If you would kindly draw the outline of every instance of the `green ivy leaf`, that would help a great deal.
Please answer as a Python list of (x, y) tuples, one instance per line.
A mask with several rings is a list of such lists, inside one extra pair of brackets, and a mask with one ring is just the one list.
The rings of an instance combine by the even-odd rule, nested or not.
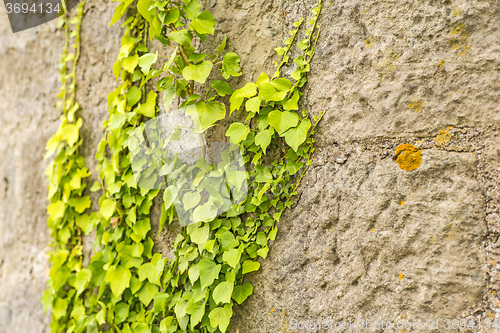
[(64, 216), (66, 206), (63, 201), (57, 201), (48, 205), (47, 211), (51, 219), (55, 220)]
[(253, 271), (257, 271), (260, 267), (260, 263), (255, 261), (250, 260), (246, 260), (242, 265), (242, 274), (246, 274)]
[(135, 54), (132, 56), (127, 57), (122, 60), (122, 66), (127, 72), (132, 73), (133, 73), (138, 64), (139, 56), (136, 54)]
[(149, 91), (147, 98), (145, 103), (141, 104), (137, 110), (138, 113), (150, 118), (154, 118), (156, 114), (156, 105), (157, 93), (153, 91)]
[(195, 222), (208, 222), (213, 220), (217, 215), (217, 207), (214, 205), (209, 201), (201, 205), (197, 206), (194, 211), (193, 214), (193, 218)]
[(259, 132), (255, 137), (255, 145), (260, 146), (264, 153), (265, 155), (266, 151), (266, 150), (270, 143), (272, 138), (272, 131), (268, 129)]
[(298, 106), (299, 97), (299, 92), (297, 91), (295, 91), (292, 97), (286, 101), (283, 105), (283, 109), (287, 111), (293, 110), (297, 110), (299, 109)]
[(201, 287), (203, 290), (207, 287), (212, 285), (214, 281), (218, 278), (221, 267), (221, 265), (217, 264), (212, 260), (207, 258), (203, 258), (198, 262), (197, 266), (199, 270)]
[(199, 102), (193, 105), (187, 106), (185, 113), (193, 118), (197, 133), (198, 132), (203, 132), (208, 128), (214, 125), (216, 121), (223, 119), (225, 116), (225, 105), (219, 102), (213, 101), (207, 103), (203, 102)]
[(214, 31), (215, 21), (211, 13), (207, 10), (198, 15), (191, 23), (190, 25), (194, 30), (200, 34), (209, 34), (214, 35)]
[(201, 6), (198, 0), (191, 0), (189, 1), (184, 1), (187, 3), (184, 7), (185, 14), (187, 19), (193, 20), (198, 16), (201, 8)]
[(297, 126), (298, 122), (298, 115), (294, 112), (274, 110), (269, 113), (267, 119), (268, 122), (280, 135), (287, 130), (292, 127)]
[(216, 80), (211, 83), (210, 87), (214, 88), (219, 95), (223, 97), (226, 95), (230, 95), (234, 92), (233, 91), (230, 85), (225, 81), (220, 80)]
[(292, 86), (291, 82), (288, 79), (280, 78), (267, 83), (263, 82), (259, 84), (259, 93), (265, 100), (270, 101), (282, 101), (286, 97)]
[(115, 297), (119, 297), (123, 293), (126, 288), (130, 286), (131, 273), (129, 269), (121, 266), (112, 266), (107, 270), (105, 277), (105, 281), (109, 283), (112, 292)]
[(242, 252), (241, 249), (239, 249), (233, 248), (223, 253), (223, 260), (229, 264), (232, 268), (237, 268), (235, 267), (239, 264)]
[(213, 292), (212, 297), (216, 304), (223, 303), (229, 303), (231, 299), (232, 294), (234, 285), (233, 282), (223, 282), (219, 284), (216, 287)]
[(151, 226), (149, 218), (145, 218), (137, 221), (136, 222), (133, 226), (132, 229), (134, 233), (130, 236), (134, 241), (138, 242), (145, 239), (147, 234), (151, 228)]
[(212, 69), (213, 65), (211, 61), (204, 61), (199, 64), (195, 65), (191, 65), (187, 66), (182, 70), (182, 74), (185, 79), (189, 81), (192, 80), (204, 84), (209, 75)]
[(260, 96), (255, 96), (257, 97), (253, 97), (247, 100), (245, 104), (245, 109), (248, 111), (246, 112), (251, 112), (258, 113), (260, 110), (261, 103), (261, 99)]
[(147, 0), (139, 0), (137, 4), (137, 9), (139, 12), (144, 18), (146, 20), (151, 23), (156, 15), (156, 8), (151, 8), (154, 2), (155, 1)]
[(202, 244), (206, 242), (208, 240), (210, 229), (208, 224), (203, 225), (205, 226), (198, 227), (197, 224), (189, 224), (187, 228), (192, 242), (196, 244)]
[(225, 333), (230, 322), (233, 313), (232, 310), (232, 306), (229, 304), (227, 304), (223, 307), (217, 307), (211, 310), (210, 315), (209, 313), (210, 325), (215, 328), (219, 326), (219, 330), (223, 333)]
[(109, 219), (113, 214), (115, 212), (115, 208), (116, 204), (113, 200), (107, 198), (103, 200), (103, 201), (100, 205), (100, 211), (105, 219)]
[(132, 106), (139, 102), (142, 96), (142, 92), (138, 87), (134, 86), (133, 86), (129, 88), (126, 94), (127, 104), (128, 106)]
[(183, 46), (190, 46), (190, 45), (192, 41), (192, 36), (191, 32), (187, 29), (183, 29), (178, 31), (173, 31), (169, 33), (169, 37), (175, 42)]
[(250, 129), (245, 124), (237, 122), (231, 124), (226, 132), (226, 136), (230, 137), (230, 142), (234, 144), (237, 144), (242, 141), (246, 139), (247, 135), (250, 133)]
[(155, 294), (159, 291), (159, 287), (151, 283), (147, 282), (146, 282), (139, 292), (137, 293), (137, 297), (138, 295), (140, 301), (147, 307), (151, 302)]
[(217, 48), (217, 55), (218, 55), (224, 51), (226, 46), (227, 40), (227, 36), (224, 36), (222, 41), (220, 45)]
[(182, 198), (182, 202), (184, 206), (184, 209), (187, 210), (194, 208), (200, 201), (201, 197), (199, 192), (195, 191), (191, 191), (185, 193)]
[(87, 287), (88, 286), (92, 276), (92, 272), (88, 269), (87, 268), (83, 268), (78, 273), (75, 282), (75, 287), (77, 294), (76, 293), (77, 296), (81, 294)]
[(138, 64), (141, 69), (141, 70), (144, 75), (148, 75), (150, 71), (152, 64), (156, 62), (158, 55), (157, 53), (147, 53), (138, 58)]
[(165, 190), (163, 196), (163, 198), (165, 206), (166, 209), (170, 208), (174, 203), (177, 197), (179, 190), (176, 186), (172, 185), (169, 185)]
[(169, 25), (178, 21), (180, 17), (180, 13), (179, 9), (175, 8), (173, 8), (167, 12), (163, 20), (163, 24), (168, 26)]
[(297, 152), (299, 146), (306, 141), (308, 131), (311, 126), (311, 122), (307, 119), (304, 119), (298, 127), (288, 129), (284, 134), (285, 140), (288, 145), (295, 151)]
[(89, 197), (90, 196), (82, 196), (84, 197), (77, 198), (73, 198), (69, 200), (68, 204), (74, 208), (76, 212), (81, 214), (82, 213), (88, 208), (91, 206), (91, 201)]
[(248, 83), (243, 87), (234, 91), (230, 98), (230, 111), (231, 113), (235, 110), (239, 109), (244, 100), (244, 98), (249, 98), (254, 96), (257, 92), (257, 86), (253, 83)]
[(233, 292), (232, 297), (238, 304), (242, 304), (253, 292), (253, 287), (251, 283), (247, 282), (242, 285), (236, 285), (234, 288)]
[(238, 55), (233, 52), (229, 52), (224, 55), (222, 62), (222, 66), (221, 70), (222, 76), (226, 79), (227, 79), (231, 76), (237, 77), (242, 75), (240, 65), (240, 59)]

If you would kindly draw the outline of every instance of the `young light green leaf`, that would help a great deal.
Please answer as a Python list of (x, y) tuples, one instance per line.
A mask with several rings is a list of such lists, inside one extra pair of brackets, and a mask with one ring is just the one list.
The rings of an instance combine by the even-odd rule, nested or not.
[(177, 197), (179, 190), (176, 186), (172, 185), (169, 185), (165, 190), (163, 196), (163, 198), (165, 206), (166, 209), (170, 208), (174, 203), (174, 202)]
[(148, 75), (150, 71), (150, 69), (153, 63), (155, 63), (158, 57), (158, 53), (147, 53), (138, 58), (138, 64), (141, 69), (141, 70), (144, 75)]
[(135, 54), (132, 56), (127, 57), (122, 60), (122, 66), (127, 72), (132, 73), (133, 73), (135, 69), (138, 64), (139, 56), (136, 54)]
[(163, 24), (168, 26), (169, 25), (176, 22), (180, 17), (180, 13), (179, 9), (175, 8), (173, 8), (167, 12), (163, 20)]
[(238, 285), (234, 286), (232, 297), (238, 304), (242, 304), (253, 292), (253, 287), (251, 283), (247, 282), (242, 285)]
[(223, 303), (229, 303), (233, 292), (233, 288), (234, 286), (233, 282), (226, 282), (228, 281), (220, 283), (213, 291), (212, 297), (216, 304)]
[(237, 122), (231, 124), (226, 132), (226, 136), (230, 137), (230, 142), (236, 144), (246, 139), (247, 135), (250, 133), (250, 129), (245, 124)]
[(187, 29), (183, 29), (178, 31), (173, 31), (169, 33), (169, 37), (175, 42), (183, 46), (190, 46), (190, 45), (192, 41), (192, 36), (191, 32)]
[(150, 91), (148, 94), (147, 99), (145, 103), (141, 104), (137, 111), (140, 114), (142, 114), (150, 118), (154, 118), (156, 113), (156, 103), (157, 95), (154, 91)]
[(280, 135), (287, 130), (292, 127), (297, 126), (298, 122), (298, 115), (294, 112), (274, 110), (269, 113), (267, 119), (268, 122)]
[(200, 34), (209, 34), (213, 35), (214, 31), (215, 21), (212, 15), (209, 11), (205, 11), (201, 13), (191, 22), (190, 26)]
[(116, 204), (113, 200), (109, 199), (105, 198), (107, 199), (104, 199), (100, 206), (100, 211), (104, 217), (105, 219), (109, 219), (113, 214), (115, 212), (115, 208)]
[(285, 140), (288, 145), (295, 151), (297, 152), (299, 146), (306, 141), (308, 131), (311, 126), (311, 122), (307, 119), (304, 119), (298, 127), (288, 129), (284, 134)]
[(292, 97), (286, 101), (283, 105), (283, 109), (287, 111), (296, 110), (298, 110), (298, 101), (300, 96), (298, 91), (295, 91)]
[(83, 268), (78, 273), (75, 282), (75, 288), (77, 292), (77, 296), (81, 294), (89, 284), (90, 281), (92, 276), (92, 272), (88, 269), (87, 268)]
[(239, 248), (233, 248), (223, 253), (223, 260), (229, 264), (232, 268), (236, 268), (236, 267), (240, 260), (242, 252)]
[(201, 197), (199, 192), (195, 191), (189, 191), (191, 192), (186, 192), (183, 196), (182, 201), (185, 210), (188, 210), (194, 208), (200, 201)]
[(107, 270), (105, 277), (105, 281), (109, 283), (112, 292), (115, 297), (119, 297), (123, 293), (126, 288), (130, 286), (131, 273), (130, 270), (122, 266), (113, 266)]
[(156, 8), (151, 8), (154, 2), (155, 1), (147, 0), (139, 0), (137, 4), (137, 9), (144, 19), (151, 23), (156, 15)]
[(212, 260), (207, 258), (203, 258), (198, 262), (197, 266), (199, 269), (200, 276), (201, 288), (204, 289), (209, 286), (218, 278), (221, 267), (221, 265), (217, 264)]
[(217, 51), (217, 55), (218, 55), (224, 51), (226, 46), (227, 40), (227, 36), (224, 36), (222, 41), (220, 45), (218, 46)]
[(213, 65), (211, 61), (203, 61), (202, 63), (195, 65), (190, 65), (183, 68), (182, 74), (185, 79), (189, 81), (192, 80), (204, 84), (209, 75), (212, 69)]
[(188, 232), (190, 236), (192, 242), (196, 244), (202, 244), (206, 242), (208, 240), (210, 229), (208, 224), (203, 225), (205, 226), (191, 228), (193, 229), (189, 231), (189, 227), (194, 226), (196, 226), (192, 224), (188, 226)]
[(258, 146), (260, 146), (264, 153), (265, 154), (266, 153), (266, 149), (269, 145), (271, 141), (272, 135), (272, 134), (271, 130), (267, 129), (259, 132), (255, 137), (255, 144)]
[(225, 333), (230, 322), (233, 312), (232, 313), (232, 308), (230, 304), (226, 304), (223, 308), (221, 307), (217, 307), (211, 310), (210, 315), (209, 313), (210, 325), (215, 328), (219, 326), (219, 330), (223, 333)]
[(230, 111), (231, 113), (235, 110), (239, 109), (244, 100), (244, 98), (249, 98), (254, 96), (257, 92), (257, 86), (253, 83), (249, 82), (251, 83), (248, 83), (243, 87), (234, 91), (230, 98)]
[(210, 201), (208, 202), (207, 202), (202, 205), (197, 206), (193, 212), (193, 218), (195, 222), (208, 222), (213, 220), (217, 215), (217, 209)]
[(199, 102), (186, 108), (185, 114), (191, 116), (193, 119), (196, 129), (198, 133), (204, 131), (215, 124), (215, 122), (225, 117), (225, 107), (223, 103), (212, 101), (207, 103), (203, 102)]
[(242, 265), (242, 274), (245, 274), (253, 271), (257, 271), (260, 267), (260, 263), (255, 261), (250, 260), (246, 260)]
[(231, 76), (236, 76), (234, 77), (240, 76), (242, 75), (240, 65), (240, 59), (238, 55), (233, 52), (229, 52), (225, 54), (223, 58), (221, 71), (222, 75), (225, 79), (227, 79)]
[(230, 95), (234, 92), (233, 91), (230, 85), (225, 81), (220, 80), (216, 80), (211, 83), (210, 87), (214, 88), (219, 95), (223, 97), (226, 95)]
[(245, 104), (245, 109), (248, 111), (246, 112), (251, 112), (258, 113), (260, 110), (261, 100), (260, 96), (256, 96), (247, 100)]

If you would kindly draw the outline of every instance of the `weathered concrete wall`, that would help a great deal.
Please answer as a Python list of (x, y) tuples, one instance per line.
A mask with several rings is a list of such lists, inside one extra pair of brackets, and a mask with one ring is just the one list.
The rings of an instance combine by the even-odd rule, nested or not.
[[(292, 331), (292, 319), (316, 321), (321, 319), (382, 321), (474, 318), (491, 319), (500, 317), (500, 242), (500, 108), (498, 103), (500, 87), (500, 5), (497, 0), (373, 1), (346, 0), (326, 3), (320, 21), (322, 30), (303, 106), (315, 114), (328, 111), (317, 132), (317, 152), (300, 190), (298, 203), (281, 220), (279, 233), (260, 271), (251, 275), (255, 294), (242, 306), (236, 307), (232, 331), (241, 333)], [(62, 40), (53, 22), (12, 36), (3, 5), (0, 14), (0, 97), (0, 198), (0, 332), (47, 332), (48, 318), (44, 316), (40, 302), (48, 269), (45, 253), (49, 240), (45, 224), (45, 188), (43, 146), (57, 126), (56, 96), (59, 88), (57, 67)], [(244, 75), (233, 82), (241, 85), (264, 71), (272, 72), (273, 48), (281, 45), (295, 19), (306, 15), (312, 4), (296, 1), (256, 1), (206, 0), (206, 5), (216, 17), (218, 32), (229, 35), (228, 48), (241, 56)], [(85, 145), (82, 149), (90, 169), (94, 168), (93, 155), (107, 114), (106, 95), (116, 86), (111, 70), (119, 45), (120, 27), (109, 27), (114, 2), (89, 0), (82, 28), (82, 54), (78, 69), (79, 85), (77, 97), (83, 108)], [(409, 142), (423, 150), (421, 166), (412, 172), (400, 169), (394, 158), (397, 145)], [(172, 230), (161, 240), (168, 244)], [(438, 132), (451, 126), (447, 133)]]

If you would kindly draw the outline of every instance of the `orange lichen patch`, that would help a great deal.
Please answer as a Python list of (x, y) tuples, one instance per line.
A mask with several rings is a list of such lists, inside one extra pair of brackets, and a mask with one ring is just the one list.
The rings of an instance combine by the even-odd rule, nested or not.
[(412, 171), (418, 168), (422, 161), (422, 157), (421, 150), (411, 144), (407, 143), (408, 144), (403, 144), (399, 145), (396, 149), (396, 161), (400, 169), (408, 171)]
[(372, 227), (371, 232), (374, 232), (375, 228), (373, 228)]
[(404, 274), (402, 273), (400, 273), (399, 276), (399, 280), (402, 280), (404, 278)]
[(434, 142), (437, 146), (442, 147), (443, 147), (451, 140), (452, 136), (452, 134), (448, 131), (452, 128), (451, 126), (447, 128), (440, 131), (438, 135), (434, 138)]
[(406, 201), (400, 201), (399, 205), (402, 206), (405, 202)]

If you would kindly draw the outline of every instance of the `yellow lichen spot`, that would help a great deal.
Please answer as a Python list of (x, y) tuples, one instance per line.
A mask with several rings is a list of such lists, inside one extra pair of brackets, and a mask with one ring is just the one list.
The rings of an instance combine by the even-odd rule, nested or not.
[(396, 149), (396, 161), (400, 169), (408, 171), (412, 171), (418, 168), (422, 161), (422, 157), (421, 150), (411, 144), (407, 143), (408, 144), (403, 144), (399, 145)]
[(402, 280), (404, 278), (404, 274), (402, 273), (400, 273), (399, 276), (399, 280)]
[(420, 100), (419, 99), (415, 99), (410, 103), (407, 105), (408, 109), (412, 110), (417, 113), (421, 111), (422, 111), (423, 107), (424, 107), (424, 103)]
[(443, 67), (445, 62), (444, 61), (443, 59), (440, 59), (438, 63), (438, 67), (442, 68)]
[(493, 318), (493, 314), (490, 312), (489, 311), (488, 316), (491, 320)]
[(371, 38), (368, 38), (364, 40), (364, 43), (366, 48), (370, 48), (372, 44), (372, 42)]
[(441, 130), (437, 136), (433, 140), (436, 145), (440, 147), (444, 147), (451, 139), (453, 134), (449, 133), (449, 131), (452, 127), (450, 126), (445, 129)]
[(457, 51), (458, 56), (467, 60), (471, 57), (468, 54), (471, 47), (468, 41), (469, 35), (466, 30), (465, 26), (462, 24), (456, 24), (449, 34), (449, 43), (453, 51)]
[(372, 227), (371, 232), (374, 232), (375, 228), (373, 228)]
[(274, 308), (271, 308), (269, 312), (269, 315), (272, 315), (274, 312)]
[(452, 17), (456, 17), (461, 15), (462, 13), (462, 9), (460, 8), (454, 8), (453, 10), (452, 8), (451, 15)]
[(406, 201), (400, 201), (399, 205), (402, 206), (405, 202)]
[(492, 295), (496, 295), (496, 291), (494, 289), (492, 292)]

